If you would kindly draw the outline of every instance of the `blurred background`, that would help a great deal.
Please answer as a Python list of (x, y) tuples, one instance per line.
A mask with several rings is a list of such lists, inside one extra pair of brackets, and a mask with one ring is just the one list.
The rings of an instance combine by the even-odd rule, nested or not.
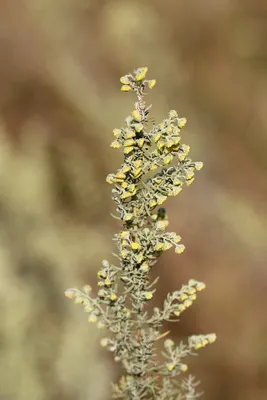
[(199, 352), (199, 356), (188, 360), (192, 373), (199, 377), (205, 400), (259, 400), (267, 398), (267, 205), (267, 2), (263, 0), (138, 0), (2, 0), (0, 7), (0, 326), (0, 398), (11, 400), (110, 400), (110, 380), (118, 377), (113, 361), (99, 346), (99, 332), (87, 322), (83, 310), (64, 297), (65, 288), (96, 282), (95, 275), (103, 258), (110, 259), (113, 248), (112, 236), (119, 226), (108, 214), (114, 210), (105, 176), (119, 167), (122, 159), (120, 153), (109, 148), (113, 128), (122, 126), (135, 100), (132, 94), (120, 93), (119, 77), (139, 66), (149, 66), (148, 78), (157, 78), (157, 86), (149, 93), (148, 102), (153, 104), (153, 114), (159, 123), (172, 108), (188, 119), (182, 141), (191, 146), (194, 160), (204, 161), (204, 166), (194, 184), (166, 204), (171, 228), (181, 235), (187, 250), (181, 257), (167, 251), (155, 268), (155, 275), (161, 275), (156, 301), (160, 304), (168, 291), (176, 289), (192, 277), (207, 284), (194, 306), (183, 314), (179, 324), (171, 326), (174, 339), (179, 340), (191, 334), (217, 332), (217, 342)]

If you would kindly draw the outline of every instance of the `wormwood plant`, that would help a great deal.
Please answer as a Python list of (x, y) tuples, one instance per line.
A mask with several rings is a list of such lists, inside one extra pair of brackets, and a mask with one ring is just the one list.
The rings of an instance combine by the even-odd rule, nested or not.
[[(147, 67), (143, 67), (121, 78), (123, 92), (135, 92), (137, 98), (132, 113), (126, 118), (124, 127), (112, 130), (116, 139), (111, 143), (111, 148), (123, 150), (124, 160), (117, 172), (107, 175), (107, 182), (113, 185), (112, 198), (116, 204), (117, 217), (121, 222), (121, 231), (115, 235), (117, 265), (104, 260), (98, 273), (99, 289), (97, 296), (93, 296), (91, 287), (87, 284), (82, 291), (72, 288), (65, 291), (66, 296), (83, 305), (85, 311), (89, 313), (88, 322), (97, 322), (97, 327), (106, 329), (107, 334), (101, 341), (101, 345), (113, 353), (115, 361), (121, 363), (124, 373), (118, 384), (112, 384), (113, 398), (129, 400), (150, 399), (193, 400), (200, 396), (196, 392), (197, 383), (192, 376), (186, 374), (188, 367), (184, 360), (188, 355), (192, 355), (200, 348), (215, 341), (216, 334), (195, 335), (188, 338), (188, 342), (176, 345), (171, 339), (166, 339), (168, 332), (162, 332), (163, 321), (178, 321), (180, 314), (193, 304), (198, 292), (205, 288), (205, 284), (192, 279), (180, 289), (168, 294), (161, 309), (156, 307), (151, 311), (147, 309), (147, 304), (153, 297), (158, 279), (151, 282), (150, 271), (164, 251), (174, 247), (176, 253), (181, 254), (186, 247), (180, 243), (181, 237), (173, 232), (166, 232), (168, 217), (162, 205), (170, 196), (175, 196), (194, 181), (194, 172), (202, 168), (202, 162), (193, 162), (188, 156), (190, 146), (180, 143), (180, 132), (187, 120), (179, 117), (176, 111), (170, 111), (168, 117), (159, 124), (155, 124), (150, 117), (150, 107), (144, 102), (145, 88), (153, 89), (157, 80), (146, 80)], [(163, 356), (158, 355), (158, 347), (165, 336)]]

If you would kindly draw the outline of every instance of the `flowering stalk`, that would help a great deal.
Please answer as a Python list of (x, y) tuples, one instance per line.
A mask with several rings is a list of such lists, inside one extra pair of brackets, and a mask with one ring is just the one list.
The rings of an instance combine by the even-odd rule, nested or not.
[[(143, 67), (121, 78), (123, 92), (135, 91), (137, 98), (133, 112), (127, 117), (123, 128), (113, 130), (115, 140), (111, 143), (111, 147), (123, 150), (124, 162), (116, 172), (107, 176), (107, 182), (113, 185), (112, 197), (116, 204), (117, 218), (122, 221), (122, 229), (114, 238), (117, 248), (118, 265), (114, 265), (106, 260), (102, 261), (102, 268), (98, 271), (99, 289), (97, 296), (93, 298), (91, 286), (85, 286), (82, 291), (75, 289), (67, 289), (65, 295), (83, 306), (85, 311), (89, 313), (88, 322), (97, 322), (99, 328), (105, 328), (108, 334), (101, 341), (101, 345), (113, 353), (115, 361), (120, 362), (124, 370), (124, 374), (118, 384), (113, 384), (113, 398), (129, 400), (145, 399), (172, 400), (192, 400), (198, 398), (195, 388), (196, 384), (192, 376), (183, 377), (188, 368), (184, 361), (185, 356), (195, 354), (195, 350), (215, 341), (216, 334), (191, 336), (186, 344), (180, 343), (177, 347), (170, 338), (164, 341), (163, 363), (158, 360), (156, 348), (157, 342), (168, 334), (161, 331), (164, 321), (177, 321), (181, 313), (195, 302), (197, 292), (205, 288), (205, 284), (192, 279), (179, 290), (167, 295), (162, 308), (154, 308), (150, 314), (146, 308), (148, 303), (153, 297), (157, 280), (150, 282), (149, 273), (163, 252), (173, 247), (178, 255), (186, 248), (180, 243), (181, 237), (173, 232), (166, 232), (168, 217), (162, 205), (170, 196), (176, 196), (182, 189), (193, 182), (195, 170), (200, 170), (204, 164), (188, 159), (189, 146), (181, 143), (180, 131), (186, 123), (186, 119), (178, 117), (177, 111), (170, 111), (168, 117), (159, 124), (152, 123), (150, 117), (150, 107), (144, 101), (146, 87), (152, 89), (157, 81), (146, 79), (147, 67)], [(176, 159), (176, 164), (169, 165)], [(155, 175), (154, 170), (160, 170)]]

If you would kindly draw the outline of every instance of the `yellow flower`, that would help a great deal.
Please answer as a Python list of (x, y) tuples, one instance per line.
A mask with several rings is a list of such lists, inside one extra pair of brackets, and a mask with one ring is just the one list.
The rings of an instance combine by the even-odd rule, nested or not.
[(185, 126), (187, 122), (187, 119), (186, 118), (182, 118), (178, 120), (178, 127), (181, 128)]
[(96, 322), (97, 320), (97, 319), (96, 315), (92, 314), (90, 316), (89, 314), (88, 321), (89, 322)]
[(165, 165), (170, 164), (173, 159), (173, 155), (170, 154), (164, 158), (164, 163)]
[(188, 186), (192, 184), (195, 179), (194, 177), (186, 181), (186, 185)]
[(84, 300), (84, 298), (80, 296), (76, 296), (74, 302), (76, 304), (83, 304)]
[(135, 259), (138, 264), (140, 264), (143, 260), (144, 257), (142, 253), (140, 253), (136, 255)]
[(124, 165), (121, 170), (123, 173), (126, 173), (130, 171), (131, 169), (128, 165)]
[(132, 219), (133, 218), (133, 214), (131, 213), (126, 213), (123, 218), (124, 221), (128, 221)]
[(115, 137), (119, 137), (120, 136), (122, 131), (120, 130), (122, 129), (119, 129), (115, 128), (114, 130), (113, 128), (113, 133)]
[(160, 205), (164, 203), (167, 199), (167, 196), (159, 196), (157, 200), (157, 204)]
[(110, 297), (111, 302), (112, 301), (116, 301), (117, 299), (117, 295), (116, 294), (112, 294)]
[(117, 141), (113, 141), (110, 146), (111, 147), (116, 149), (121, 148), (121, 144)]
[(166, 243), (168, 242), (164, 243), (163, 251), (164, 250), (165, 251), (171, 248), (172, 246), (172, 244), (170, 243)]
[(157, 147), (160, 151), (165, 145), (165, 142), (163, 141), (159, 141), (157, 145)]
[(164, 246), (164, 243), (159, 243), (161, 242), (157, 243), (155, 247), (154, 248), (155, 251), (159, 251), (163, 250)]
[(156, 81), (154, 78), (152, 81), (151, 79), (148, 83), (148, 87), (151, 89), (154, 88), (155, 84), (156, 86)]
[(186, 247), (182, 244), (178, 245), (175, 247), (175, 252), (178, 254), (180, 254), (184, 252), (185, 248)]
[(169, 117), (172, 118), (177, 118), (178, 117), (178, 113), (174, 110), (171, 110), (169, 113)]
[(100, 272), (99, 270), (97, 274), (99, 278), (105, 279), (107, 275), (105, 271), (100, 270)]
[(132, 193), (128, 192), (124, 192), (120, 197), (122, 199), (126, 199), (132, 196)]
[(91, 305), (87, 305), (84, 307), (84, 311), (90, 313), (94, 310), (94, 307)]
[(138, 124), (134, 124), (134, 128), (136, 132), (140, 133), (143, 129), (144, 128), (143, 124), (139, 123)]
[(138, 69), (135, 79), (137, 80), (135, 81), (140, 81), (144, 79), (146, 76), (147, 70), (148, 72), (148, 67), (144, 67), (139, 69)]
[(146, 292), (145, 294), (145, 298), (148, 300), (152, 299), (153, 295), (153, 293), (151, 292)]
[(169, 363), (166, 365), (169, 372), (170, 372), (175, 368), (175, 364), (173, 363)]
[(126, 76), (124, 76), (120, 78), (120, 82), (125, 85), (128, 85), (130, 82), (129, 78)]
[(188, 299), (186, 301), (185, 299), (184, 305), (187, 309), (188, 308), (193, 304), (192, 300)]
[(152, 207), (153, 207), (157, 205), (157, 201), (153, 199), (151, 201), (150, 199), (149, 206)]
[(210, 334), (208, 335), (208, 339), (209, 343), (212, 343), (216, 341), (217, 337), (215, 333)]
[(126, 147), (124, 150), (124, 154), (128, 154), (133, 151), (134, 147)]
[(195, 166), (196, 170), (201, 170), (203, 166), (203, 163), (201, 162), (195, 162)]
[(108, 339), (106, 338), (102, 338), (104, 339), (101, 339), (100, 343), (101, 347), (106, 347), (108, 344)]
[(137, 140), (137, 143), (140, 148), (142, 148), (145, 140), (144, 138), (141, 138)]
[(132, 90), (130, 86), (126, 84), (121, 87), (121, 91), (126, 92), (131, 91)]
[(136, 136), (136, 133), (134, 131), (130, 131), (126, 133), (125, 137), (126, 139), (130, 139)]
[(67, 289), (64, 293), (67, 298), (72, 299), (75, 297), (75, 293), (74, 289)]
[(164, 221), (157, 221), (156, 225), (156, 229), (163, 230), (168, 226), (168, 221), (166, 220)]
[(135, 144), (135, 140), (131, 139), (127, 140), (125, 140), (124, 143), (125, 148), (126, 147), (133, 146)]
[(140, 159), (136, 161), (135, 160), (134, 166), (135, 164), (135, 168), (137, 168), (137, 169), (141, 167), (142, 164), (142, 160)]
[(141, 248), (140, 244), (136, 242), (132, 242), (131, 246), (133, 250), (137, 250), (141, 249)]
[(197, 291), (201, 291), (206, 288), (206, 287), (205, 283), (199, 282), (197, 282), (196, 287)]
[(162, 134), (158, 133), (154, 135), (154, 140), (156, 144), (160, 139), (161, 137), (161, 135)]
[(141, 116), (138, 110), (134, 110), (132, 113), (133, 116), (136, 121), (140, 122), (141, 120)]
[(139, 168), (135, 170), (133, 176), (134, 174), (134, 178), (136, 178), (140, 177), (141, 173), (142, 175), (142, 170), (143, 169)]
[(113, 184), (114, 182), (114, 174), (109, 174), (106, 178), (106, 182), (110, 184)]
[(122, 239), (128, 239), (130, 234), (130, 232), (128, 231), (122, 231), (120, 235)]
[(182, 364), (181, 363), (180, 368), (182, 372), (186, 372), (188, 370), (188, 366), (186, 364)]
[(128, 252), (127, 250), (121, 250), (121, 254), (122, 258), (125, 258), (123, 259), (127, 258)]
[(188, 289), (187, 292), (189, 295), (195, 294), (196, 293), (196, 289), (193, 287), (192, 287)]
[(126, 175), (122, 172), (118, 172), (115, 176), (117, 177), (115, 178), (121, 179), (125, 179), (126, 177)]
[(182, 188), (180, 187), (176, 188), (174, 188), (173, 191), (173, 196), (175, 196), (179, 194), (182, 190)]
[(147, 262), (145, 262), (141, 265), (140, 270), (143, 272), (148, 272), (149, 270), (149, 266)]

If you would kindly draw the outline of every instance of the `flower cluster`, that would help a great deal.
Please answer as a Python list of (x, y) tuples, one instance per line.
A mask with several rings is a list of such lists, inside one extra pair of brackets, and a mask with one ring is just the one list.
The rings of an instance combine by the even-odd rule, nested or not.
[(123, 162), (117, 171), (107, 176), (107, 182), (113, 186), (112, 197), (116, 205), (116, 218), (120, 220), (122, 225), (120, 232), (114, 236), (117, 249), (118, 266), (104, 260), (98, 274), (98, 294), (94, 297), (90, 286), (85, 286), (83, 290), (73, 289), (66, 290), (66, 296), (83, 305), (85, 312), (89, 313), (88, 322), (97, 322), (99, 328), (106, 328), (107, 335), (101, 341), (101, 345), (113, 353), (115, 361), (121, 362), (125, 372), (119, 383), (113, 385), (113, 397), (128, 400), (147, 399), (181, 399), (196, 398), (195, 383), (192, 377), (182, 377), (188, 368), (183, 359), (207, 344), (215, 341), (215, 334), (191, 336), (187, 344), (175, 345), (171, 339), (165, 340), (163, 354), (165, 361), (161, 363), (156, 359), (156, 343), (167, 334), (161, 332), (164, 321), (176, 321), (182, 312), (192, 305), (196, 298), (198, 292), (205, 288), (205, 284), (192, 279), (180, 289), (167, 295), (162, 308), (155, 307), (150, 314), (146, 309), (147, 304), (153, 297), (157, 280), (151, 282), (149, 273), (163, 252), (174, 246), (176, 254), (181, 254), (186, 247), (180, 243), (181, 237), (174, 232), (167, 232), (168, 220), (166, 209), (161, 205), (171, 196), (175, 196), (194, 181), (194, 173), (202, 168), (203, 163), (192, 161), (188, 156), (190, 147), (181, 143), (181, 131), (186, 123), (186, 119), (179, 117), (176, 111), (170, 111), (168, 117), (158, 125), (150, 119), (150, 107), (144, 102), (145, 88), (153, 89), (157, 80), (146, 80), (147, 66), (121, 78), (123, 92), (135, 91), (137, 98), (133, 110), (127, 118), (123, 127), (113, 130), (115, 139), (111, 144), (112, 148), (122, 150)]

